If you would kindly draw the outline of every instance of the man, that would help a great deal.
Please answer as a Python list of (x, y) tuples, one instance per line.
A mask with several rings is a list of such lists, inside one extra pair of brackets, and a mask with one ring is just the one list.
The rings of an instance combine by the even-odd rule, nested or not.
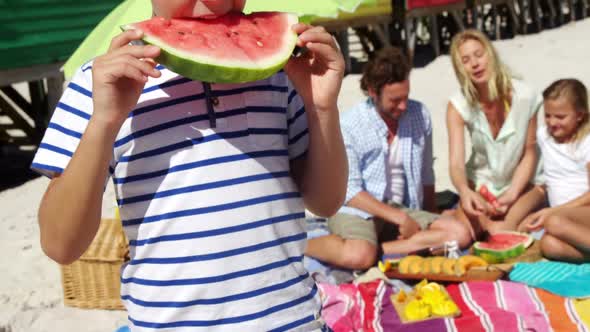
[(349, 162), (349, 177), (345, 204), (336, 215), (328, 220), (329, 235), (309, 240), (306, 251), (306, 255), (337, 266), (354, 269), (367, 269), (376, 262), (380, 242), (383, 253), (406, 253), (443, 245), (445, 241), (458, 240), (460, 245), (470, 242), (469, 232), (463, 225), (449, 217), (441, 217), (435, 214), (435, 198), (432, 144), (432, 130), (429, 112), (423, 104), (409, 99), (410, 86), (409, 77), (411, 66), (409, 58), (396, 48), (385, 48), (376, 54), (375, 58), (366, 65), (360, 86), (369, 98), (342, 115), (341, 125)]

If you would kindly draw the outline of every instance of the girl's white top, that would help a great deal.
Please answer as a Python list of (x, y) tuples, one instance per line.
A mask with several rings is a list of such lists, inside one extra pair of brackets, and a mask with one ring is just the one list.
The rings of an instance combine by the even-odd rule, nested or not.
[(548, 193), (548, 197), (550, 206), (557, 206), (568, 202), (588, 192), (589, 190), (589, 182), (588, 167), (590, 164), (590, 135), (588, 135), (578, 142), (561, 144), (555, 141), (549, 134), (545, 125), (539, 127), (537, 134), (537, 139), (543, 161), (543, 174)]

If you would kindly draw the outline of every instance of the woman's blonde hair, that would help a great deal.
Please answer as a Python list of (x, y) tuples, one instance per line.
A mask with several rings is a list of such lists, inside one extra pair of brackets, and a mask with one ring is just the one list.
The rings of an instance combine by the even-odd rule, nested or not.
[(500, 100), (510, 102), (510, 97), (512, 89), (511, 79), (512, 75), (509, 69), (501, 62), (495, 49), (488, 38), (482, 32), (472, 29), (468, 29), (456, 34), (452, 40), (450, 51), (453, 67), (462, 92), (471, 107), (476, 107), (479, 100), (479, 95), (474, 85), (466, 71), (461, 59), (459, 49), (466, 41), (473, 40), (479, 42), (483, 47), (489, 58), (489, 65), (491, 69), (491, 76), (488, 82), (488, 95), (491, 100)]
[(582, 82), (576, 79), (561, 79), (554, 82), (543, 91), (543, 98), (546, 100), (555, 100), (561, 98), (565, 98), (573, 107), (578, 115), (581, 115), (581, 120), (574, 135), (571, 142), (575, 143), (580, 141), (590, 133), (590, 108), (587, 89)]

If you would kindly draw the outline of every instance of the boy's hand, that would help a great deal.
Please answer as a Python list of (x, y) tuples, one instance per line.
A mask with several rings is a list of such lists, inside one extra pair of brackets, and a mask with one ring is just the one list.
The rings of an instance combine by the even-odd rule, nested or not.
[(155, 68), (154, 58), (159, 55), (160, 49), (155, 46), (149, 46), (128, 45), (131, 41), (140, 39), (144, 33), (138, 30), (128, 30), (113, 38), (108, 52), (94, 60), (92, 72), (93, 78), (93, 86), (94, 118), (101, 120), (106, 124), (113, 125), (118, 130), (130, 112), (136, 105), (148, 77), (158, 77), (162, 74)]
[(297, 43), (298, 47), (305, 47), (308, 51), (297, 57), (291, 59), (284, 68), (287, 74), (306, 105), (313, 105), (317, 111), (324, 111), (337, 108), (337, 100), (341, 85), (345, 67), (343, 57), (333, 37), (322, 27), (314, 27), (300, 23), (293, 26), (293, 29), (299, 36)]

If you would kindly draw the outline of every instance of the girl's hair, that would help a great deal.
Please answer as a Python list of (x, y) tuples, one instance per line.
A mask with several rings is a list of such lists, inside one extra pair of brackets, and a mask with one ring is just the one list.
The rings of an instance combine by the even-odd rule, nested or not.
[(561, 79), (554, 82), (543, 91), (543, 98), (546, 100), (555, 100), (561, 98), (565, 98), (574, 108), (577, 114), (581, 115), (581, 120), (573, 137), (572, 142), (578, 142), (590, 133), (590, 107), (588, 101), (588, 93), (586, 88), (582, 82), (576, 79)]
[(511, 79), (512, 75), (509, 69), (501, 62), (495, 49), (488, 38), (482, 32), (472, 29), (468, 29), (456, 34), (452, 40), (450, 51), (453, 67), (462, 92), (471, 107), (476, 107), (479, 99), (479, 95), (474, 85), (466, 71), (460, 57), (459, 49), (466, 41), (473, 40), (479, 42), (483, 47), (488, 56), (489, 62), (489, 66), (491, 69), (491, 76), (488, 82), (488, 95), (491, 100), (497, 100), (510, 101), (510, 96), (512, 89)]

